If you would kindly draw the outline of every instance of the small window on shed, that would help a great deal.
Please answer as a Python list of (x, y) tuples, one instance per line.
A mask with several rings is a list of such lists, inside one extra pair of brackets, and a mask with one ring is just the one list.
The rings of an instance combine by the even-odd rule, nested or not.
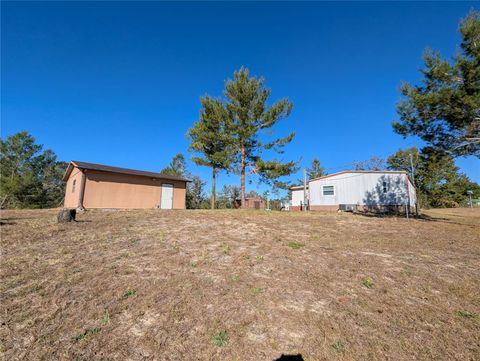
[(323, 186), (323, 195), (325, 196), (330, 195), (334, 195), (334, 186)]
[(74, 193), (76, 188), (76, 180), (73, 180), (72, 187), (72, 193)]
[(383, 182), (383, 193), (387, 193), (387, 182)]

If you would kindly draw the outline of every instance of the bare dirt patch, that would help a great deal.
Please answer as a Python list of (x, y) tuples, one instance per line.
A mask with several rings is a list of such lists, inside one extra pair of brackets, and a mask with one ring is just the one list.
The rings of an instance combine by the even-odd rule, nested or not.
[(327, 213), (282, 213), (254, 211), (90, 211), (77, 215), (78, 223), (56, 224), (56, 210), (36, 211), (2, 211), (1, 240), (1, 352), (5, 359), (150, 360), (274, 360), (282, 354), (301, 354), (305, 360), (480, 360), (480, 211), (474, 210), (431, 210), (426, 219), (379, 218)]

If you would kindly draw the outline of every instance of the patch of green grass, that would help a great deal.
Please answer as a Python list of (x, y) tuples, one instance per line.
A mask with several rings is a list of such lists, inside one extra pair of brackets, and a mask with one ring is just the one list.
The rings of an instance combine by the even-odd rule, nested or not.
[(126, 298), (136, 295), (136, 290), (128, 290), (123, 296), (123, 298)]
[(172, 247), (177, 253), (180, 249), (180, 247), (177, 241), (175, 241), (172, 243)]
[(287, 245), (291, 248), (296, 250), (299, 249), (300, 249), (306, 245), (300, 242), (292, 241), (294, 242), (291, 242)]
[(339, 341), (336, 341), (332, 346), (337, 353), (343, 353), (345, 350), (345, 346), (343, 342)]
[(478, 318), (480, 316), (477, 313), (463, 310), (460, 310), (456, 312), (457, 315), (461, 317), (472, 319)]
[(366, 287), (370, 289), (373, 288), (374, 284), (372, 279), (370, 278), (366, 278), (368, 279), (363, 280), (362, 284)]
[(87, 329), (83, 332), (73, 337), (72, 336), (72, 341), (77, 342), (81, 341), (83, 339), (87, 338), (96, 334), (100, 332), (101, 330), (101, 328), (94, 328), (90, 329)]
[(265, 290), (266, 289), (259, 287), (257, 287), (253, 289), (254, 294), (260, 294), (264, 292)]
[(229, 245), (224, 243), (222, 246), (222, 250), (224, 254), (228, 254), (230, 250), (230, 246)]
[(211, 337), (211, 341), (215, 346), (222, 347), (227, 345), (228, 341), (228, 335), (226, 331), (224, 330), (221, 331)]
[(190, 263), (191, 267), (196, 268), (198, 266), (198, 262), (197, 261), (193, 261), (191, 262)]
[(231, 277), (230, 277), (232, 281), (237, 282), (239, 280), (239, 276), (237, 275), (231, 275)]
[(104, 316), (102, 318), (101, 322), (104, 326), (105, 325), (109, 323), (111, 318), (110, 319), (110, 315), (108, 311), (109, 310), (106, 310)]
[(264, 261), (264, 256), (259, 255), (257, 257), (256, 255), (256, 260), (259, 264), (260, 263)]

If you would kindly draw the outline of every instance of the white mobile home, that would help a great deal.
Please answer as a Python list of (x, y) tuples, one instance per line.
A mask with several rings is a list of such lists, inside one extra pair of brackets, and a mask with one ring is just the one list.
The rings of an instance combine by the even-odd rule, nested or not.
[[(309, 210), (345, 210), (354, 209), (360, 211), (404, 211), (407, 206), (413, 211), (416, 200), (416, 194), (414, 186), (408, 175), (404, 172), (382, 171), (344, 171), (310, 180), (307, 189), (307, 204)], [(304, 191), (302, 186), (292, 188), (292, 201), (291, 210), (297, 210), (304, 206)]]

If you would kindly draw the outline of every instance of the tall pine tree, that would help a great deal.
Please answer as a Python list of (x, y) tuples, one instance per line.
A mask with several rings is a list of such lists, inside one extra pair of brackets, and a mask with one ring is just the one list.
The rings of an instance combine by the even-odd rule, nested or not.
[(234, 73), (234, 79), (227, 81), (224, 94), (227, 99), (226, 107), (229, 114), (229, 137), (236, 155), (234, 162), (240, 174), (240, 195), (242, 208), (245, 204), (245, 183), (247, 167), (251, 168), (252, 172), (258, 175), (261, 181), (279, 186), (285, 185), (278, 181), (279, 177), (288, 175), (295, 171), (297, 165), (292, 161), (283, 163), (280, 159), (266, 160), (262, 158), (263, 152), (272, 149), (279, 154), (283, 153), (282, 147), (293, 139), (295, 133), (291, 133), (287, 136), (265, 143), (260, 138), (263, 132), (272, 133), (271, 129), (280, 119), (288, 117), (292, 109), (292, 103), (287, 99), (283, 99), (268, 108), (267, 101), (271, 91), (265, 87), (263, 78), (250, 77), (248, 69), (242, 68)]
[(462, 52), (455, 56), (453, 63), (442, 58), (439, 53), (431, 50), (426, 51), (424, 55), (425, 67), (421, 71), (423, 75), (422, 85), (414, 86), (405, 83), (401, 87), (401, 92), (404, 97), (396, 107), (400, 120), (393, 123), (394, 130), (404, 136), (416, 135), (420, 137), (431, 146), (438, 150), (450, 153), (454, 156), (465, 155), (474, 155), (480, 158), (480, 13), (472, 10), (466, 18), (460, 22), (460, 32), (462, 37), (461, 48)]
[(229, 142), (230, 136), (228, 128), (229, 115), (225, 107), (219, 99), (214, 99), (208, 96), (201, 97), (202, 108), (200, 112), (200, 118), (188, 132), (191, 142), (189, 149), (202, 155), (200, 156), (195, 156), (191, 158), (196, 164), (211, 167), (212, 171), (212, 185), (210, 202), (212, 210), (215, 208), (216, 186), (216, 176), (220, 170), (228, 169), (232, 160), (232, 155), (231, 146)]

